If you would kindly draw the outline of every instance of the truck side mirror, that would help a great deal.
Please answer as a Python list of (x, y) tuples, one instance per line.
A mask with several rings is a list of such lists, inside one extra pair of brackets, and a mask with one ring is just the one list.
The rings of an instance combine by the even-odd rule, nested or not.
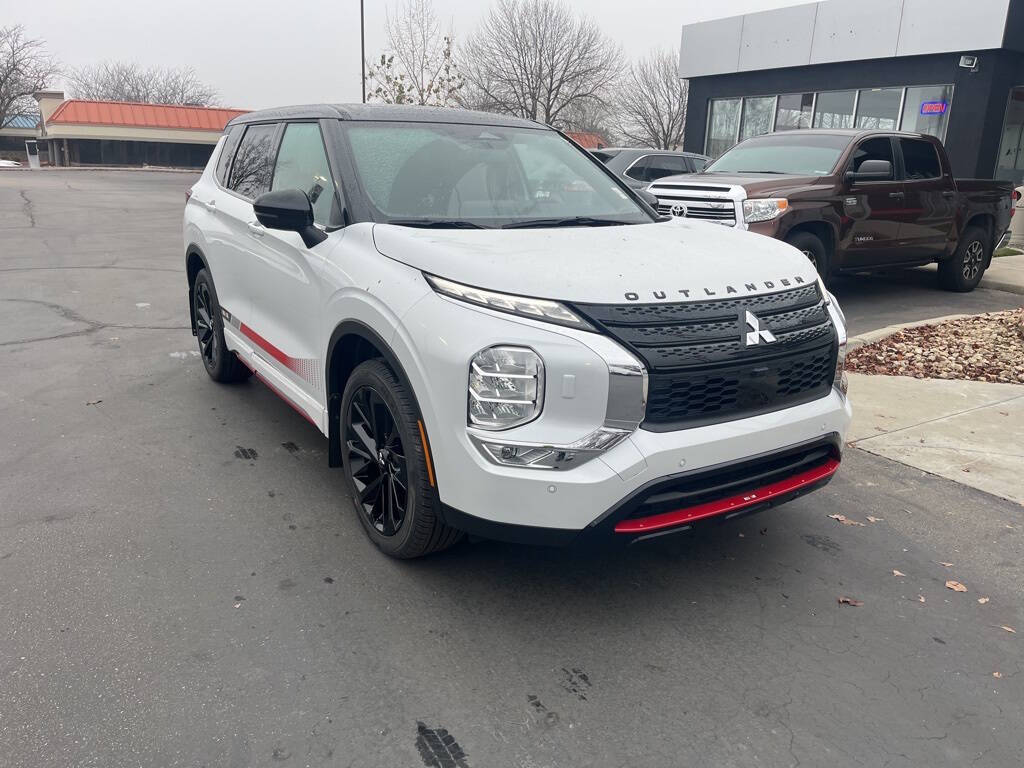
[(880, 181), (891, 180), (893, 177), (893, 169), (891, 161), (872, 159), (863, 161), (857, 171), (849, 171), (846, 175), (846, 180), (851, 182), (864, 181)]
[(288, 231), (294, 231), (299, 234), (307, 248), (311, 248), (326, 239), (326, 234), (314, 226), (314, 217), (311, 203), (306, 193), (297, 189), (286, 189), (264, 193), (254, 201), (253, 206), (257, 220), (266, 228)]

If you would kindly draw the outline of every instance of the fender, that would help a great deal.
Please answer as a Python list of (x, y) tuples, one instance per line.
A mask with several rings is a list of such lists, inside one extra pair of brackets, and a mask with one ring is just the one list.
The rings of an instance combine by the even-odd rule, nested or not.
[(198, 258), (202, 264), (201, 268), (211, 272), (205, 256), (199, 246), (194, 243), (190, 243), (186, 249), (185, 263), (188, 286), (188, 312), (190, 319), (192, 335), (196, 337), (197, 333), (195, 318), (192, 309), (194, 301), (193, 291), (194, 275), (200, 270), (194, 270), (190, 269), (190, 263), (194, 257)]
[(341, 449), (340, 407), (344, 382), (336, 381), (337, 376), (332, 373), (332, 362), (337, 345), (344, 336), (356, 336), (373, 345), (380, 353), (382, 358), (395, 374), (405, 389), (410, 393), (418, 413), (422, 413), (416, 393), (404, 368), (388, 342), (371, 327), (358, 320), (347, 320), (338, 324), (332, 333), (327, 347), (325, 361), (325, 379), (327, 383), (328, 441), (328, 465), (333, 468), (342, 466)]

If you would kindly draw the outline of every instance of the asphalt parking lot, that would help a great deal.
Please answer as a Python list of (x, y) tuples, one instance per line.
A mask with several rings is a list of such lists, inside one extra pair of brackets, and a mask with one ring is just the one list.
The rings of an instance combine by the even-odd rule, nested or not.
[[(677, 537), (611, 555), (478, 542), (417, 562), (391, 562), (369, 545), (317, 431), (257, 381), (222, 387), (207, 380), (188, 328), (179, 223), (189, 176), (167, 172), (0, 172), (0, 716), (0, 766), (515, 766), (519, 768), (715, 766), (1015, 766), (1024, 754), (1024, 516), (1022, 507), (850, 448), (832, 485), (788, 506), (689, 538)], [(960, 296), (936, 290), (925, 273), (840, 280), (835, 287), (856, 334), (899, 321), (1019, 306), (1021, 297), (988, 290)], [(452, 761), (426, 761), (435, 740), (448, 738)], [(947, 579), (966, 584), (965, 594), (945, 587)], [(843, 526), (835, 513), (862, 523)]]

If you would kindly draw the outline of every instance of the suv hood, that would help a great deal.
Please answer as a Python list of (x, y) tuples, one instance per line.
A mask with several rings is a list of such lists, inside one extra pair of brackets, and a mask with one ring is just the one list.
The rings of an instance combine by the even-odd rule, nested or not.
[(380, 253), (417, 269), (464, 284), (522, 296), (583, 303), (645, 303), (695, 301), (767, 293), (816, 281), (818, 275), (804, 256), (793, 247), (770, 238), (709, 223), (674, 219), (664, 222), (626, 226), (501, 230), (430, 230), (382, 224), (374, 225), (374, 243)]

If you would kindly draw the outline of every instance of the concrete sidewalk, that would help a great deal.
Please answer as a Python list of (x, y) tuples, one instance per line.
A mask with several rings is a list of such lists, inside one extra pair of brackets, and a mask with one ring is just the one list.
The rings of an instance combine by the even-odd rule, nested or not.
[(854, 417), (848, 438), (850, 445), (1024, 505), (1024, 386), (983, 382), (849, 374)]

